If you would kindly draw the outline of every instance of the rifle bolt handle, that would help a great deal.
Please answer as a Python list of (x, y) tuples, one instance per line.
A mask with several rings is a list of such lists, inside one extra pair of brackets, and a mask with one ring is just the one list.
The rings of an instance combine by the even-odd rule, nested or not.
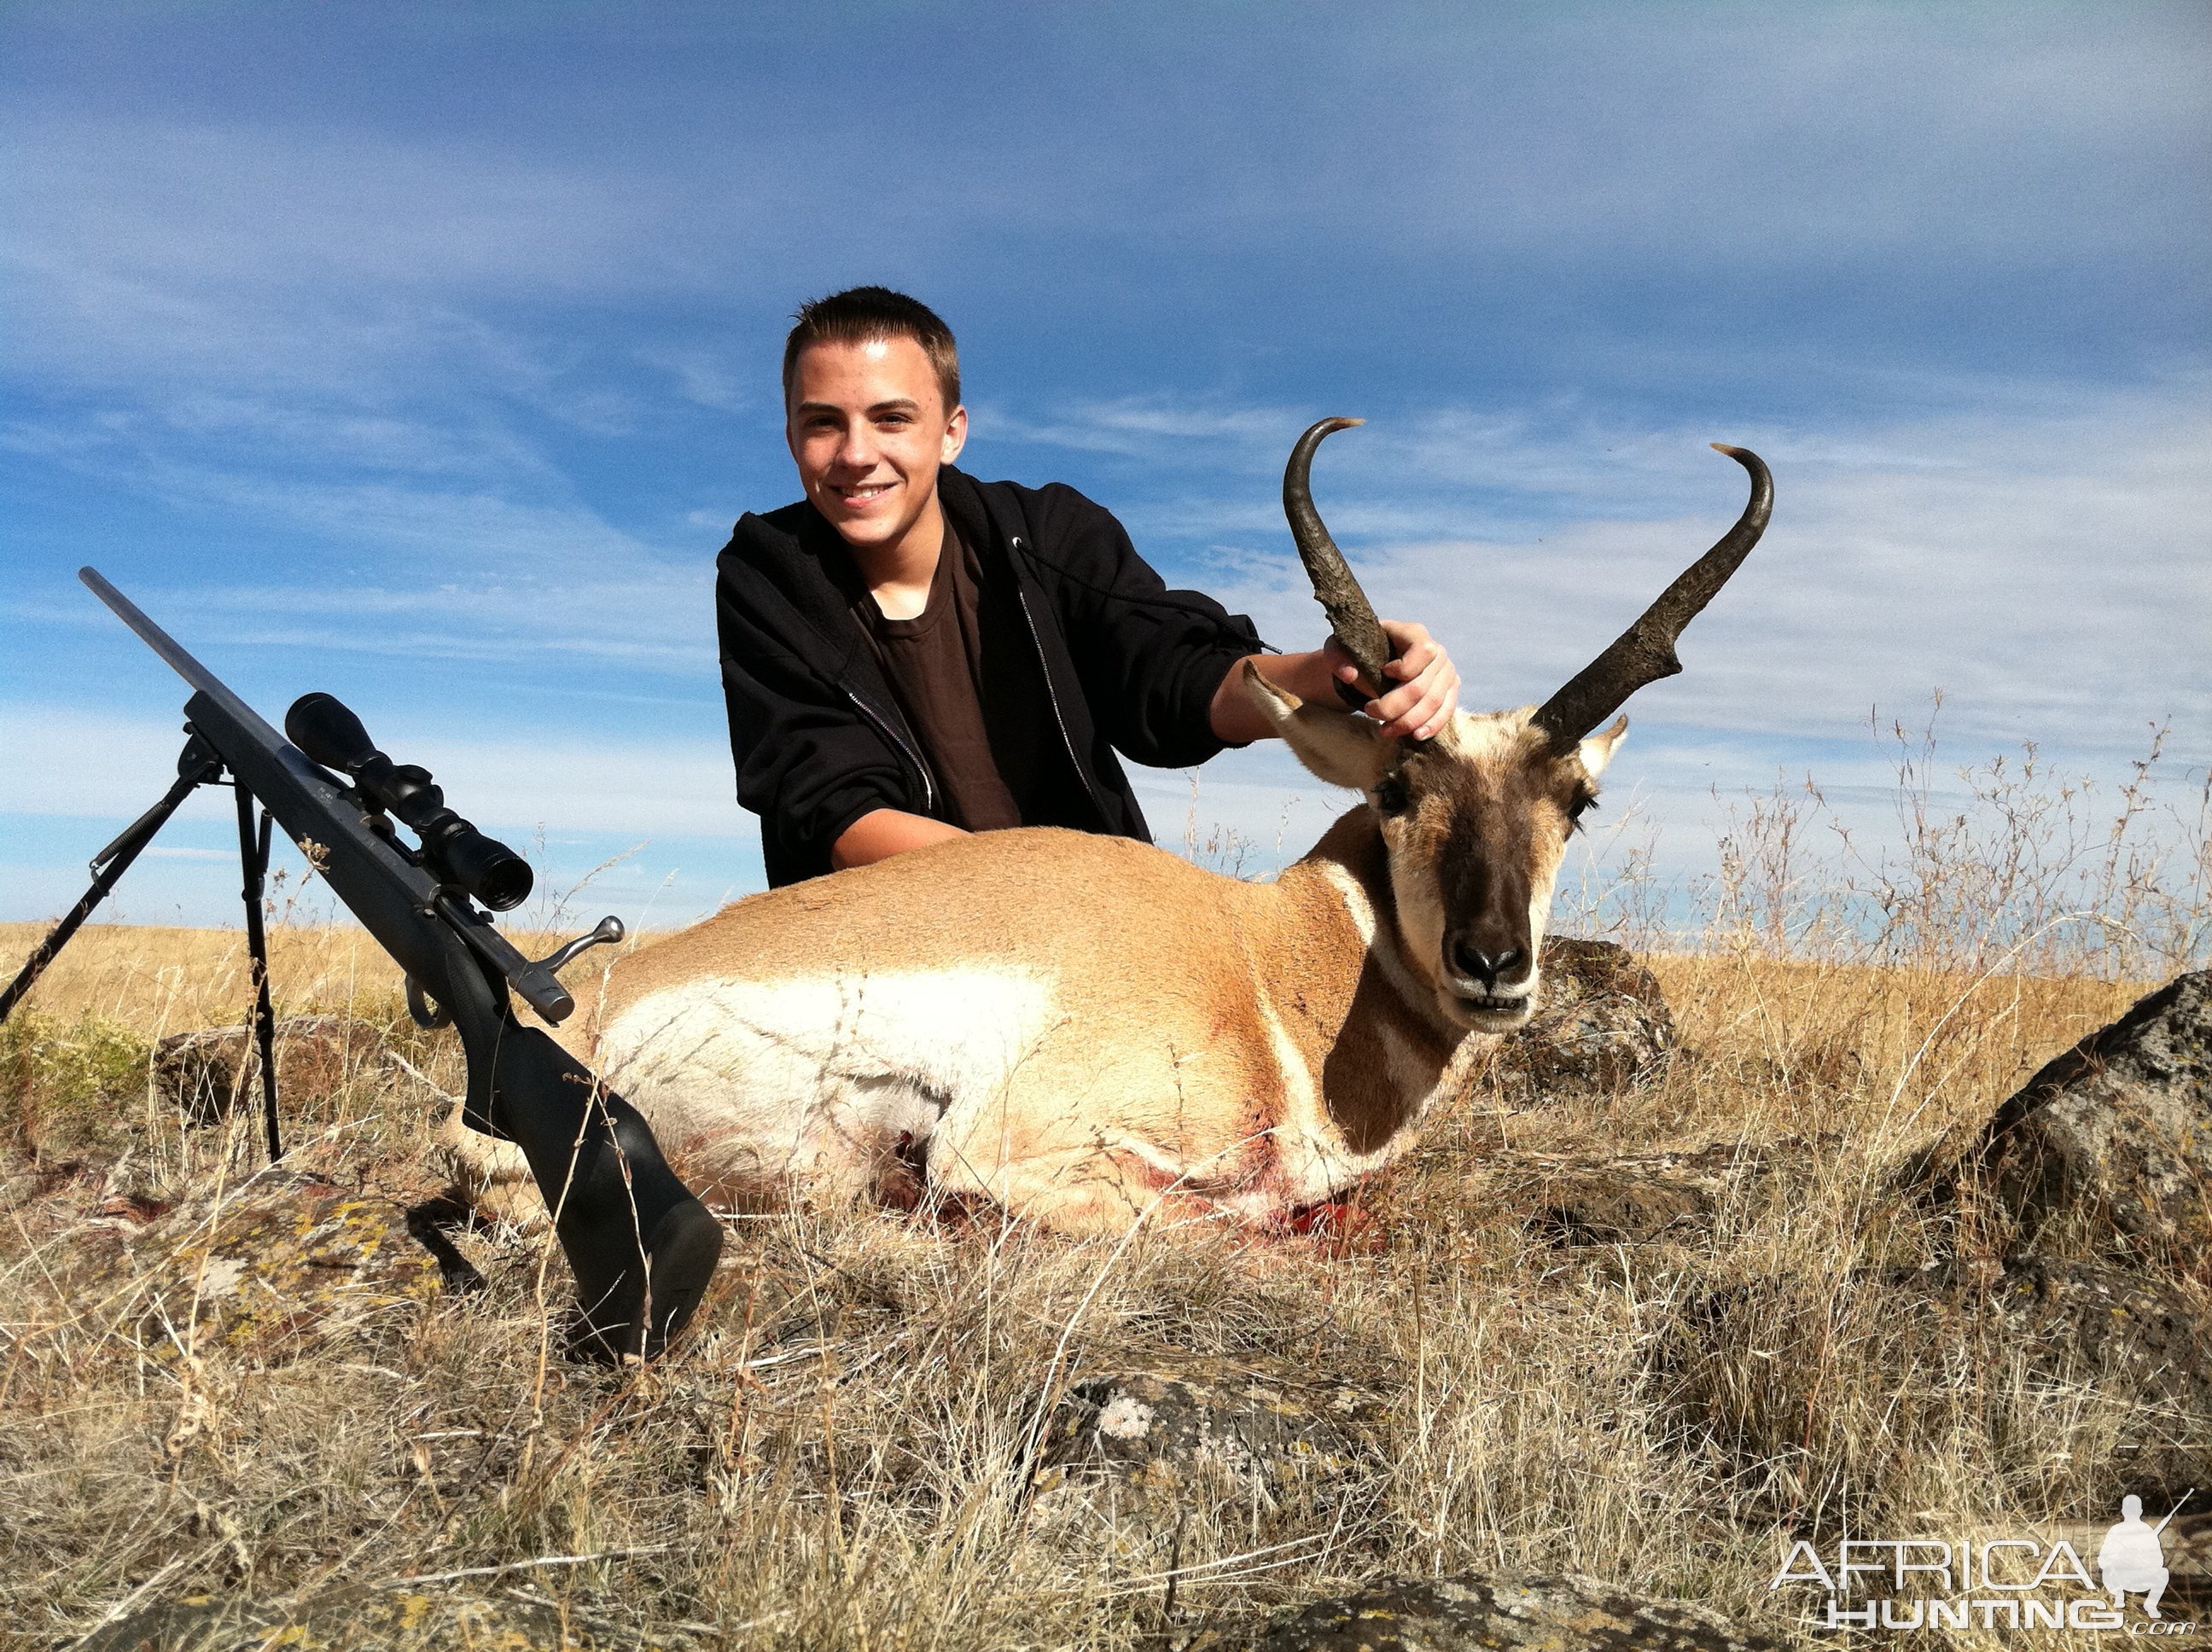
[(556, 975), (585, 951), (598, 944), (619, 943), (626, 937), (626, 929), (618, 917), (610, 915), (602, 919), (593, 930), (568, 942), (544, 958), (537, 962), (539, 966)]

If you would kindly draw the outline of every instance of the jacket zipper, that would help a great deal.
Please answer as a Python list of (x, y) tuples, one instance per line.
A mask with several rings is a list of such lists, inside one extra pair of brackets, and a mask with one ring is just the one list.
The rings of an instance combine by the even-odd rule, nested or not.
[[(1047, 692), (1047, 698), (1065, 749), (1103, 823), (1112, 824), (1113, 816), (1102, 802), (1089, 771), (1080, 756), (1066, 723), (1054, 684), (1051, 668), (1021, 580), (1018, 568), (1013, 570), (1016, 594), (1039, 662)], [(1022, 537), (1012, 536), (1008, 542), (1014, 550), (1026, 554), (1027, 547)]]
[(864, 715), (877, 726), (911, 764), (921, 784), (923, 805), (921, 812), (933, 815), (936, 793), (930, 770), (921, 756), (896, 726), (848, 686), (843, 689), (848, 697)]

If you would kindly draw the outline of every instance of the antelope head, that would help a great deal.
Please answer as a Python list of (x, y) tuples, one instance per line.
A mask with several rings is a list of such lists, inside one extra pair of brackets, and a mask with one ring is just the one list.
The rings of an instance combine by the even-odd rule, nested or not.
[[(1628, 727), (1626, 715), (1599, 729), (1638, 689), (1682, 670), (1674, 651), (1679, 634), (1734, 572), (1760, 537), (1771, 511), (1771, 480), (1763, 461), (1746, 449), (1713, 444), (1751, 473), (1752, 495), (1739, 520), (1621, 635), (1540, 706), (1483, 714), (1461, 710), (1428, 741), (1379, 738), (1374, 721), (1340, 708), (1297, 701), (1246, 667), (1246, 687), (1305, 766), (1324, 781), (1362, 791), (1383, 844), (1397, 944), (1406, 963), (1426, 982), (1446, 1023), (1463, 1029), (1502, 1034), (1524, 1024), (1537, 1005), (1540, 949), (1567, 838), (1597, 796), (1597, 780)], [(1370, 684), (1388, 686), (1382, 669), (1391, 652), (1374, 612), (1312, 504), (1308, 476), (1314, 451), (1329, 433), (1362, 422), (1338, 417), (1316, 423), (1297, 442), (1285, 473), (1284, 505), (1302, 559), (1336, 637)]]

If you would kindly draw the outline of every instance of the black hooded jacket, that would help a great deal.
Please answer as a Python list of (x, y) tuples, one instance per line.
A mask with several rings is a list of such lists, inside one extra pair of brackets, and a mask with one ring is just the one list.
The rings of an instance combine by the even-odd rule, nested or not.
[[(979, 482), (948, 465), (939, 472), (939, 502), (994, 579), (1011, 574), (1037, 653), (1064, 760), (1027, 822), (1152, 840), (1116, 752), (1156, 768), (1195, 766), (1224, 748), (1209, 726), (1210, 700), (1235, 660), (1264, 648), (1250, 622), (1199, 593), (1171, 590), (1139, 556), (1114, 516), (1071, 488)], [(768, 881), (776, 887), (831, 871), (830, 847), (854, 821), (880, 807), (945, 819), (945, 798), (849, 610), (862, 588), (844, 543), (811, 504), (802, 501), (769, 514), (743, 516), (718, 559), (717, 609), (721, 662), (740, 805), (759, 815)]]

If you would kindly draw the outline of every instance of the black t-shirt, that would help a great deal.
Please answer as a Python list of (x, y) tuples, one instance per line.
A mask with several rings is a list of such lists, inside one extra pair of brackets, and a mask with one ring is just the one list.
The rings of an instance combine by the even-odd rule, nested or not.
[(1040, 665), (1010, 580), (994, 578), (947, 519), (945, 539), (923, 611), (909, 619), (888, 619), (865, 586), (850, 610), (878, 660), (945, 796), (947, 818), (971, 832), (1031, 824), (1046, 766), (1055, 756), (1048, 743), (1048, 713)]

